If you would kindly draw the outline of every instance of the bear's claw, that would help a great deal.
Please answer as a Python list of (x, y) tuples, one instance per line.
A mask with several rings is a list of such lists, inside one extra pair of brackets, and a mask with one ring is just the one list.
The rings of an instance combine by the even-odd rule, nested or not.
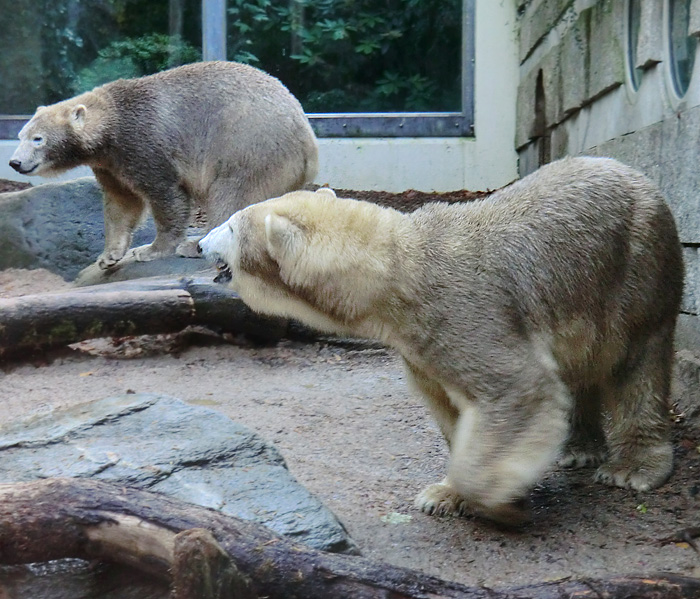
[(466, 511), (466, 503), (463, 497), (458, 494), (447, 484), (442, 482), (430, 485), (418, 494), (415, 500), (415, 506), (426, 514), (435, 516), (458, 515), (463, 515)]

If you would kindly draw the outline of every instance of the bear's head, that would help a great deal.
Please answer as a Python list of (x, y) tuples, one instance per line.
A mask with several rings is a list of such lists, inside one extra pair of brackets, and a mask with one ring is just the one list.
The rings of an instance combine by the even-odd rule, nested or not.
[[(96, 114), (94, 107), (90, 107), (90, 93), (48, 106), (41, 106), (21, 130), (18, 136), (20, 143), (10, 160), (9, 165), (18, 172), (25, 175), (35, 175), (52, 176), (85, 163), (88, 159), (91, 147), (95, 145), (95, 132), (90, 125)], [(88, 115), (89, 111), (95, 112), (95, 115)]]
[(250, 206), (234, 214), (229, 220), (213, 230), (198, 244), (204, 257), (231, 271), (231, 286), (252, 309), (265, 314), (292, 317), (323, 331), (371, 335), (366, 320), (379, 312), (379, 306), (393, 290), (392, 286), (396, 257), (396, 223), (405, 217), (401, 213), (366, 202), (337, 198), (332, 189), (322, 188), (317, 191), (297, 191)]

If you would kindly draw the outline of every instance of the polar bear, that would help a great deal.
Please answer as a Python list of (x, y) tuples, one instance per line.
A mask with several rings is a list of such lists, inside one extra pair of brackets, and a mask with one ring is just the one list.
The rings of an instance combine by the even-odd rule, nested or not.
[(207, 62), (186, 65), (143, 78), (115, 81), (78, 96), (47, 107), (41, 107), (19, 133), (20, 144), (10, 160), (10, 166), (25, 175), (52, 175), (83, 164), (91, 167), (104, 192), (105, 248), (97, 263), (105, 270), (119, 262), (129, 249), (134, 231), (149, 208), (156, 224), (156, 240), (133, 251), (136, 260), (147, 261), (173, 254), (196, 256), (196, 242), (186, 242), (186, 232), (195, 205), (205, 212), (209, 231), (242, 207), (300, 188), (315, 177), (318, 167), (317, 141), (299, 102), (280, 81), (253, 67), (231, 62)]
[(585, 157), (560, 160), (481, 200), (462, 204), (431, 203), (409, 214), (350, 199), (339, 199), (328, 189), (295, 192), (243, 209), (199, 242), (204, 255), (230, 267), (233, 287), (251, 308), (262, 313), (292, 317), (324, 331), (377, 338), (400, 352), (410, 381), (422, 395), (450, 447), (446, 479), (423, 490), (415, 501), (424, 512), (439, 514), (473, 512), (509, 526), (528, 520), (527, 493), (558, 459), (563, 466), (598, 465), (596, 480), (644, 492), (662, 484), (672, 472), (669, 408), (669, 390), (675, 323), (681, 300), (684, 274), (681, 250), (673, 216), (658, 190), (641, 174), (611, 159)]

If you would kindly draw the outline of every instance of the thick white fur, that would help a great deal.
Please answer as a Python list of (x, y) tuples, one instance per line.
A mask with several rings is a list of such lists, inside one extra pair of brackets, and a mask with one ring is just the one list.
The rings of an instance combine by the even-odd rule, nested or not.
[[(598, 480), (643, 491), (662, 484), (671, 473), (672, 459), (667, 412), (674, 325), (682, 294), (683, 264), (673, 217), (656, 188), (640, 174), (610, 159), (579, 158), (559, 161), (481, 201), (457, 205), (430, 204), (409, 215), (364, 202), (337, 198), (330, 189), (294, 192), (241, 210), (200, 242), (204, 254), (230, 264), (233, 286), (250, 307), (262, 313), (289, 316), (328, 332), (374, 337), (398, 349), (405, 361), (409, 382), (423, 396), (451, 448), (446, 480), (425, 489), (416, 500), (420, 508), (431, 513), (460, 513), (468, 508), (504, 524), (518, 524), (528, 516), (523, 500), (559, 456), (567, 466), (599, 465)], [(609, 414), (609, 426), (603, 427), (603, 413)]]

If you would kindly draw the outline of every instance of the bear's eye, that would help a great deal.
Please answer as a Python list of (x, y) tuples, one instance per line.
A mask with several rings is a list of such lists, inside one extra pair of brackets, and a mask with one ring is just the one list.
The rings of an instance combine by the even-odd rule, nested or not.
[(44, 139), (43, 137), (39, 135), (35, 135), (32, 139), (32, 142), (34, 146), (39, 146), (43, 143)]

